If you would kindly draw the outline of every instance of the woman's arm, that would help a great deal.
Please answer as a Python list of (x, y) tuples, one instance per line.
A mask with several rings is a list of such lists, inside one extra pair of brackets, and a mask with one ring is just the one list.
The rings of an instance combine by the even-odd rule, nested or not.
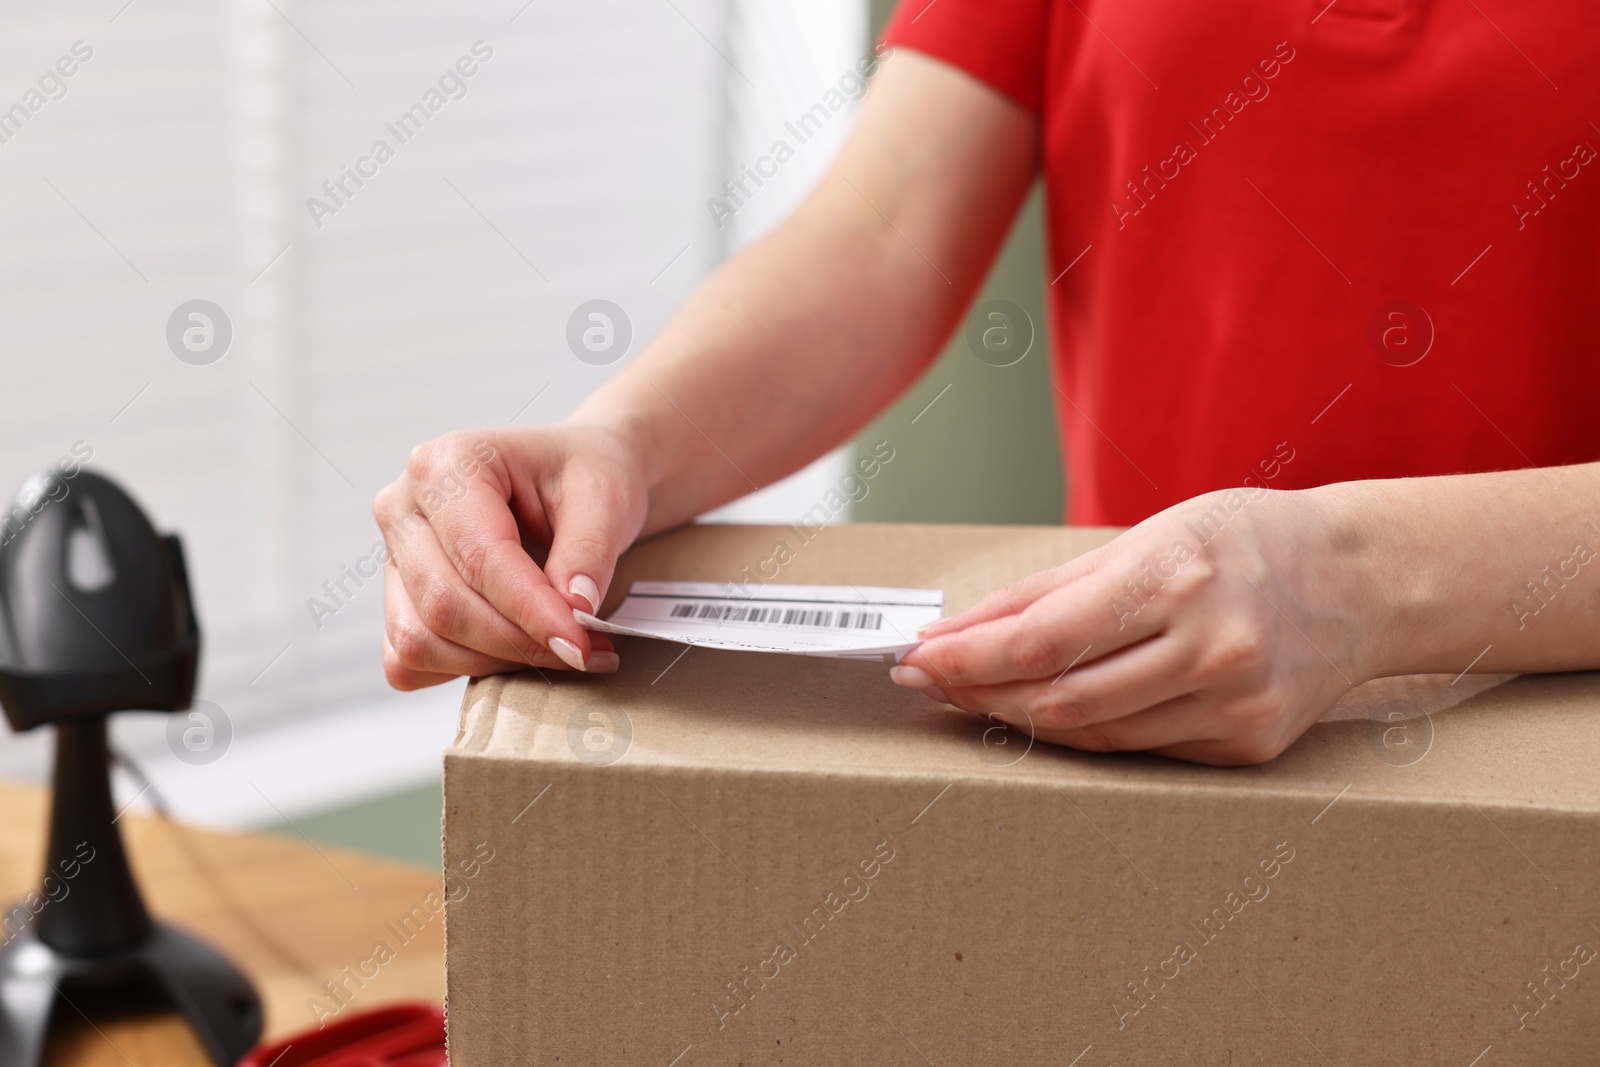
[(665, 529), (790, 473), (848, 438), (914, 381), (935, 356), (981, 282), (1035, 175), (1037, 135), (1035, 116), (961, 71), (916, 53), (900, 51), (882, 64), (842, 153), (812, 194), (792, 216), (709, 278), (633, 365), (586, 399), (569, 421), (604, 426), (620, 434), (646, 462), (651, 504), (643, 532)]
[(1343, 530), (1341, 568), (1364, 576), (1358, 590), (1374, 624), (1367, 673), (1371, 676), (1432, 672), (1535, 672), (1600, 668), (1600, 566), (1593, 566), (1600, 551), (1600, 462), (1575, 466), (1455, 476), (1345, 483), (1320, 490), (1334, 500)]
[[(914, 380), (935, 354), (976, 289), (1035, 175), (1037, 132), (1033, 115), (963, 72), (914, 53), (884, 61), (839, 158), (795, 215), (715, 272), (640, 356), (559, 426), (512, 427), (448, 435), (415, 448), (403, 475), (379, 494), (374, 510), (387, 543), (385, 672), (396, 687), (411, 688), (527, 665), (615, 671), (618, 659), (608, 641), (583, 629), (572, 609), (594, 610), (608, 588), (617, 556), (638, 536), (672, 526), (791, 472), (843, 441)], [(541, 566), (524, 548), (535, 544), (549, 551)]]

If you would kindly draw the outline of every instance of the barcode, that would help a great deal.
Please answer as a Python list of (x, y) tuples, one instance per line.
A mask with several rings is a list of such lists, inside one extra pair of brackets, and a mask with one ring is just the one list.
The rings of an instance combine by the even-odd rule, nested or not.
[(713, 621), (821, 628), (872, 630), (881, 629), (883, 617), (880, 612), (868, 611), (740, 606), (722, 604), (685, 602), (675, 605), (671, 610), (671, 617)]

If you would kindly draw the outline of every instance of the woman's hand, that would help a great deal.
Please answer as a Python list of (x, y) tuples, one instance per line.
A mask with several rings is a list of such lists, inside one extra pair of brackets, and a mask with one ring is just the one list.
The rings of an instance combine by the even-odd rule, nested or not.
[(455, 432), (415, 448), (403, 475), (379, 493), (373, 509), (386, 542), (384, 665), (391, 686), (413, 690), (464, 675), (474, 676), (537, 667), (563, 667), (604, 672), (617, 670), (617, 655), (605, 635), (588, 633), (573, 616), (574, 608), (595, 612), (611, 579), (617, 556), (636, 538), (645, 519), (647, 492), (641, 465), (617, 435), (593, 425), (570, 425)]
[(1283, 492), (1239, 489), (1206, 494), (1155, 515), (1101, 548), (1000, 590), (960, 615), (935, 622), (919, 632), (925, 641), (890, 672), (898, 684), (921, 689), (932, 698), (1012, 724), (1043, 740), (1092, 751), (1141, 750), (1212, 764), (1260, 763), (1281, 753), (1352, 685), (1368, 677), (1376, 628), (1365, 619), (1359, 568), (1347, 565), (1353, 547), (1331, 531), (1327, 491)]

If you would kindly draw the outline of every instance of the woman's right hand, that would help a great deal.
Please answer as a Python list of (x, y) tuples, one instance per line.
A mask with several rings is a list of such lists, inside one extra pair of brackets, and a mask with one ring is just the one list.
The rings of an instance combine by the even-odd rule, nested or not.
[(605, 635), (587, 632), (575, 618), (573, 609), (596, 612), (610, 582), (617, 557), (639, 535), (649, 502), (643, 465), (619, 435), (593, 425), (568, 425), (453, 432), (414, 448), (404, 473), (377, 495), (373, 510), (386, 542), (384, 666), (387, 679), (396, 689), (413, 690), (465, 675), (476, 676), (539, 667), (609, 672), (618, 669), (616, 652)]
[[(615, 651), (603, 635), (586, 633), (571, 614), (605, 594), (617, 556), (643, 531), (667, 529), (792, 472), (851, 437), (930, 365), (981, 283), (1038, 171), (1038, 116), (1007, 96), (946, 63), (909, 51), (882, 59), (852, 132), (826, 175), (792, 217), (718, 268), (637, 356), (560, 425), (453, 433), (417, 448), (402, 476), (378, 496), (374, 509), (387, 543), (385, 673), (402, 690), (528, 666), (615, 670)], [(543, 566), (529, 553), (548, 550)]]

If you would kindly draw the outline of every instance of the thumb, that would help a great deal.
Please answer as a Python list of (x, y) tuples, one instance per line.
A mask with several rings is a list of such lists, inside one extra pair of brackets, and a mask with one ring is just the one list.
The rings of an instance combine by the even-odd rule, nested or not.
[(642, 517), (636, 518), (614, 490), (602, 485), (586, 485), (564, 492), (561, 507), (552, 513), (552, 542), (544, 569), (551, 584), (576, 609), (597, 614), (611, 582), (618, 556), (631, 543), (642, 523)]

